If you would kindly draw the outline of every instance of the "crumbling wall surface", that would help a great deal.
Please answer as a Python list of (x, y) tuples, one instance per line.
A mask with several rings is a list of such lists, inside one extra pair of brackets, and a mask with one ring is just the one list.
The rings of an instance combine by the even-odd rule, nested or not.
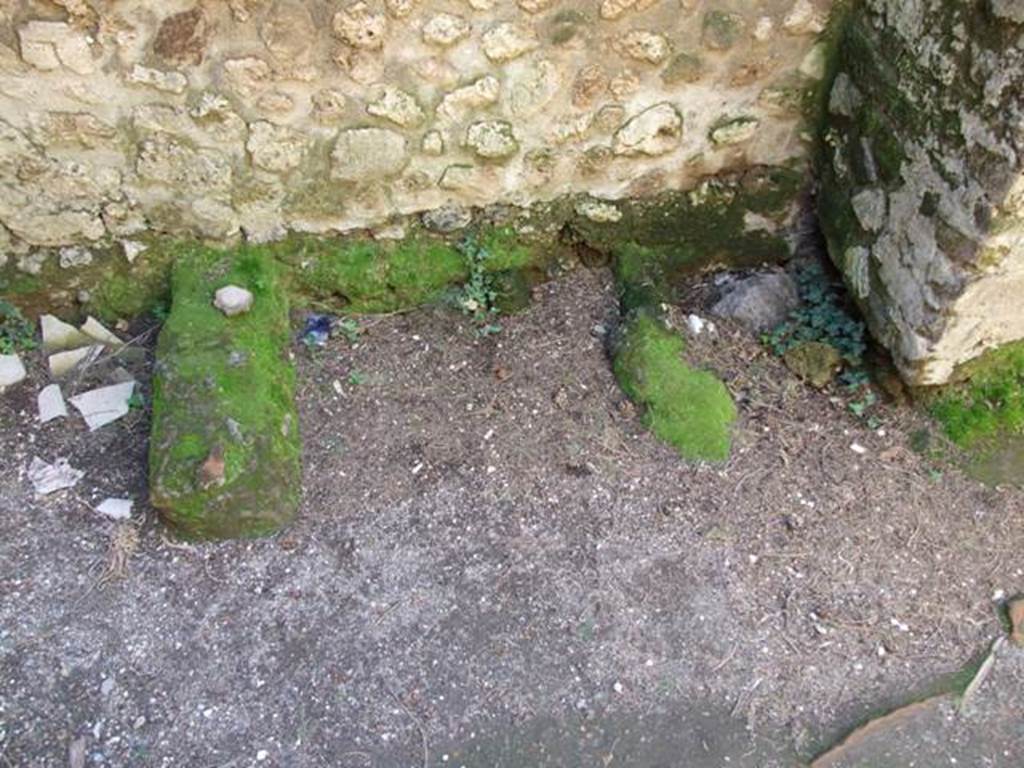
[(838, 53), (838, 72), (831, 90), (823, 153), (820, 211), (834, 260), (843, 271), (875, 334), (891, 350), (907, 381), (924, 386), (947, 382), (960, 364), (1002, 344), (1024, 336), (1024, 0), (865, 0), (850, 15)]
[[(808, 89), (822, 74), (822, 49), (815, 44), (829, 12), (829, 0), (366, 0), (118, 0), (9, 0), (0, 7), (0, 258), (37, 275), (49, 259), (68, 269), (92, 259), (95, 250), (146, 231), (220, 239), (242, 235), (261, 242), (294, 231), (325, 233), (385, 226), (395, 218), (447, 205), (524, 204), (584, 191), (607, 200), (693, 187), (703, 176), (754, 165), (780, 166), (807, 155), (800, 110)], [(614, 217), (614, 212), (596, 205), (597, 215)]]

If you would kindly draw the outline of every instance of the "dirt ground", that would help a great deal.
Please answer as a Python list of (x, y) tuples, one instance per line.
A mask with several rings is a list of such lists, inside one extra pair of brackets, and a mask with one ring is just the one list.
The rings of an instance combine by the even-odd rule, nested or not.
[[(645, 432), (611, 376), (604, 345), (617, 314), (609, 274), (585, 270), (537, 289), (534, 306), (485, 339), (466, 320), (440, 308), (365, 320), (358, 344), (339, 338), (312, 352), (297, 344), (306, 495), (298, 524), (268, 541), (192, 545), (170, 540), (145, 504), (146, 410), (90, 434), (78, 418), (38, 426), (34, 395), (46, 381), (39, 358), (33, 360), (30, 381), (0, 396), (0, 766), (481, 766), (792, 766), (809, 759), (871, 713), (921, 694), (962, 668), (1004, 632), (993, 597), (1024, 591), (1024, 491), (983, 486), (910, 450), (908, 436), (927, 425), (905, 408), (882, 406), (872, 430), (833, 396), (802, 386), (748, 334), (720, 323), (717, 335), (691, 340), (690, 357), (715, 365), (741, 405), (733, 457), (724, 467), (687, 464)], [(947, 756), (971, 742), (971, 766), (1024, 766), (1021, 727), (1003, 719), (999, 737), (979, 738), (988, 724), (967, 720), (935, 736)], [(87, 475), (75, 489), (37, 500), (24, 473), (32, 457), (67, 457)], [(118, 527), (91, 510), (98, 499), (128, 494), (140, 501), (137, 524)], [(1007, 714), (1015, 710), (1002, 688), (990, 706)], [(1004, 653), (1019, 683), (1024, 666), (1009, 648)]]

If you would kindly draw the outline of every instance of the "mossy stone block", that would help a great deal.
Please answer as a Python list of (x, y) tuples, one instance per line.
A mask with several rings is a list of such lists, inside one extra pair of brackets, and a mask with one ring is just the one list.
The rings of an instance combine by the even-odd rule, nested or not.
[(725, 385), (710, 372), (692, 368), (682, 358), (684, 344), (678, 333), (666, 328), (660, 319), (648, 312), (637, 312), (628, 320), (614, 358), (614, 372), (625, 393), (636, 403), (642, 406), (645, 425), (658, 437), (673, 446), (685, 459), (723, 461), (728, 458), (731, 446), (731, 428), (737, 416), (736, 407)]
[[(276, 263), (265, 250), (243, 248), (230, 253), (195, 247), (179, 255), (172, 274), (172, 309), (158, 341), (150, 451), (150, 494), (152, 504), (170, 525), (189, 538), (228, 538), (262, 536), (273, 532), (294, 518), (300, 499), (300, 440), (294, 399), (295, 377), (287, 352), (290, 337), (287, 294)], [(230, 284), (245, 288), (254, 294), (253, 308), (244, 314), (228, 318), (213, 306), (215, 290)]]
[(842, 362), (842, 357), (834, 347), (826, 343), (808, 340), (786, 351), (783, 356), (786, 366), (797, 376), (817, 388), (823, 388), (831, 382), (837, 373)]

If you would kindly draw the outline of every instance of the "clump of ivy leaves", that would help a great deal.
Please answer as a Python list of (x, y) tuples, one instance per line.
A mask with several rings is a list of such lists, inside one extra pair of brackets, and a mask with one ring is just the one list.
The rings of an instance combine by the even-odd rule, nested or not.
[(838, 351), (844, 363), (844, 369), (837, 381), (847, 394), (847, 407), (855, 416), (867, 418), (871, 426), (875, 427), (875, 419), (868, 414), (877, 402), (877, 396), (871, 386), (870, 376), (864, 367), (864, 357), (867, 350), (866, 328), (863, 322), (855, 318), (849, 311), (842, 285), (828, 276), (820, 262), (812, 261), (801, 265), (793, 272), (802, 305), (790, 314), (787, 320), (763, 336), (763, 341), (777, 357), (806, 342), (818, 342), (828, 344)]
[(493, 275), (487, 270), (486, 266), (492, 255), (473, 233), (463, 238), (457, 247), (465, 259), (468, 272), (468, 278), (455, 294), (455, 303), (462, 312), (472, 318), (477, 327), (477, 333), (483, 337), (501, 332), (502, 326), (495, 321), (499, 311), (497, 306), (498, 292)]
[(0, 298), (0, 354), (8, 355), (23, 350), (34, 349), (37, 345), (33, 326), (14, 305)]

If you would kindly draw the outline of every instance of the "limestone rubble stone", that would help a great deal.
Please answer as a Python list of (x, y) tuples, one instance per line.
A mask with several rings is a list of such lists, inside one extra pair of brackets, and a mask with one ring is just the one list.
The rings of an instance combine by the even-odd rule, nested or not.
[[(877, 0), (854, 12), (839, 50), (838, 73), (831, 87), (826, 137), (831, 152), (821, 169), (823, 180), (819, 210), (834, 262), (842, 269), (874, 335), (890, 350), (905, 380), (918, 386), (946, 383), (962, 364), (1001, 344), (1024, 338), (1024, 314), (1018, 309), (1024, 288), (1024, 250), (1019, 245), (1024, 235), (1024, 136), (1006, 116), (1024, 114), (1024, 56), (1017, 41), (1024, 33), (1024, 19), (1013, 19), (1013, 3), (992, 3), (991, 10), (1001, 17), (998, 34), (967, 40), (964, 30), (987, 22), (985, 8), (952, 4), (927, 4)], [(890, 64), (895, 58), (901, 61), (898, 78)]]
[(408, 163), (408, 151), (407, 142), (403, 135), (390, 129), (372, 128), (356, 128), (340, 132), (331, 155), (332, 169), (331, 173), (334, 179), (346, 181), (362, 181), (393, 176), (399, 173)]
[(678, 110), (672, 104), (662, 103), (648, 108), (633, 117), (614, 134), (613, 141), (613, 151), (618, 155), (642, 155), (655, 156), (670, 152), (679, 146), (683, 129), (683, 120)]

